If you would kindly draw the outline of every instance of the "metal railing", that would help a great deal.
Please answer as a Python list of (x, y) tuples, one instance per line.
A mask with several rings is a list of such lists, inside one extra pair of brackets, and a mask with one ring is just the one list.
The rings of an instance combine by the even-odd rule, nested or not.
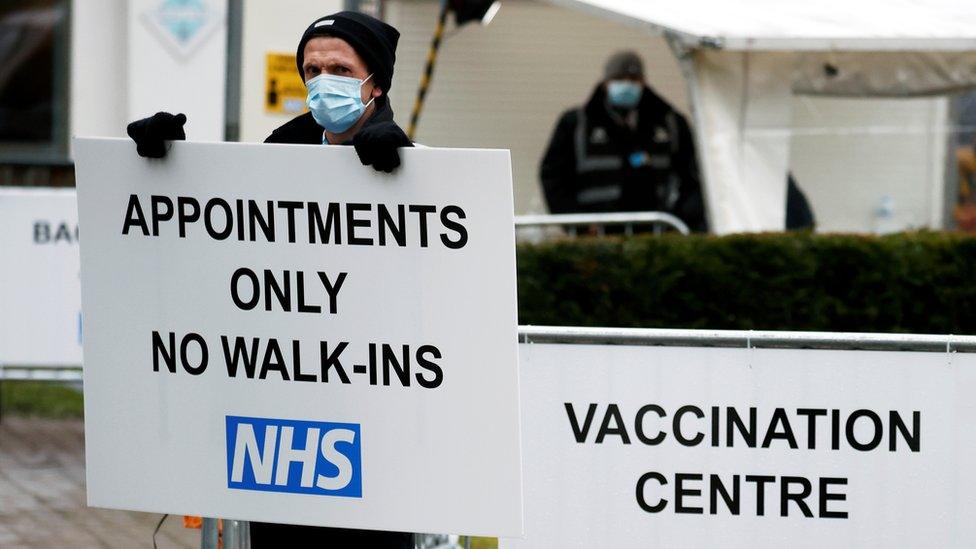
[(690, 234), (690, 228), (680, 219), (668, 212), (644, 212), (594, 213), (566, 214), (534, 215), (515, 216), (515, 223), (516, 230), (534, 227), (542, 228), (549, 227), (565, 227), (568, 233), (576, 237), (578, 226), (594, 226), (598, 235), (604, 235), (606, 227), (615, 226), (623, 226), (625, 235), (633, 235), (635, 225), (651, 225), (655, 234), (659, 234), (665, 229), (674, 230), (684, 235)]
[(249, 521), (222, 520), (218, 527), (218, 519), (208, 518), (203, 518), (201, 530), (201, 549), (217, 549), (221, 547), (225, 549), (251, 549)]
[(17, 366), (0, 364), (0, 381), (8, 380), (15, 381), (33, 380), (34, 381), (82, 381), (82, 367), (79, 365), (65, 365), (45, 366), (41, 365), (23, 366)]
[(649, 328), (606, 328), (547, 326), (520, 326), (518, 330), (520, 343), (554, 343), (719, 347), (810, 349), (901, 351), (936, 352), (976, 352), (976, 336), (968, 336), (923, 334), (890, 334), (843, 332), (831, 332), (724, 330), (661, 329)]

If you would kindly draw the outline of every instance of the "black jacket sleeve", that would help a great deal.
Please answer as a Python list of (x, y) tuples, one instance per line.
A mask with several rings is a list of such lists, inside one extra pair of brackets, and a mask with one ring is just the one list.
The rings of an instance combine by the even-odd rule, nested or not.
[(574, 145), (574, 137), (577, 121), (577, 114), (575, 110), (566, 112), (562, 115), (556, 126), (540, 167), (540, 177), (546, 202), (551, 213), (572, 213), (576, 211), (576, 161)]
[(704, 232), (708, 230), (699, 167), (695, 147), (694, 137), (685, 118), (679, 114), (675, 113), (677, 119), (679, 146), (676, 156), (675, 166), (681, 181), (680, 195), (674, 213), (686, 223), (693, 232)]

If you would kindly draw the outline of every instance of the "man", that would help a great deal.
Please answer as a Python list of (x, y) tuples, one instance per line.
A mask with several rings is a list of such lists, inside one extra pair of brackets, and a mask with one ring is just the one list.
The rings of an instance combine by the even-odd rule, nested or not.
[[(264, 142), (268, 143), (353, 145), (363, 164), (388, 173), (400, 166), (399, 147), (409, 147), (413, 145), (394, 120), (388, 97), (392, 78), (399, 32), (391, 26), (364, 14), (346, 11), (323, 17), (313, 22), (302, 35), (297, 48), (297, 67), (308, 89), (307, 104), (310, 111), (297, 117), (275, 130)], [(128, 125), (128, 135), (136, 142), (138, 155), (161, 159), (166, 153), (165, 141), (186, 139), (183, 127), (187, 117), (161, 112)]]
[(540, 175), (546, 200), (552, 213), (643, 211), (663, 211), (675, 214), (694, 230), (704, 231), (706, 227), (697, 166), (692, 136), (685, 118), (646, 85), (642, 61), (635, 52), (625, 51), (612, 55), (605, 67), (604, 76), (585, 105), (565, 112), (559, 120), (541, 165)]
[[(401, 164), (397, 148), (413, 145), (394, 121), (387, 94), (390, 88), (399, 33), (393, 27), (366, 15), (354, 12), (341, 12), (315, 20), (304, 32), (297, 47), (297, 67), (308, 89), (307, 103), (309, 112), (297, 117), (275, 130), (264, 142), (270, 143), (354, 145), (363, 164), (389, 173)], [(253, 522), (251, 526), (251, 546), (255, 549), (278, 547), (358, 547), (407, 549), (413, 547), (412, 534), (406, 533), (295, 526)], [(137, 144), (137, 152), (142, 156), (161, 158), (166, 154), (165, 140), (185, 139), (183, 126), (187, 118), (181, 114), (158, 113), (152, 117), (134, 122), (128, 126), (128, 134)]]

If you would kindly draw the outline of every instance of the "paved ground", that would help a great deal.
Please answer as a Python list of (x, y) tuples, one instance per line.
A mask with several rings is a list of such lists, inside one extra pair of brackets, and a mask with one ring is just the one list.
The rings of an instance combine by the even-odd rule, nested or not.
[[(84, 460), (84, 433), (82, 420), (50, 420), (4, 416), (0, 422), (0, 548), (111, 548), (152, 547), (152, 533), (161, 515), (88, 508), (86, 504)], [(167, 519), (156, 538), (159, 549), (199, 547), (199, 530), (183, 529), (181, 516)]]

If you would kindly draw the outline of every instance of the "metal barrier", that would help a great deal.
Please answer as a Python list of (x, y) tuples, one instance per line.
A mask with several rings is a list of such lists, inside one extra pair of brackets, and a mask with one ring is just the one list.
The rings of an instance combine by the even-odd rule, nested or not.
[(0, 364), (0, 381), (10, 380), (17, 381), (27, 380), (40, 381), (82, 381), (82, 367), (78, 365), (34, 366), (17, 366)]
[(632, 235), (635, 225), (652, 225), (655, 234), (662, 232), (662, 228), (672, 229), (684, 235), (690, 234), (690, 228), (680, 219), (667, 212), (644, 212), (597, 213), (569, 214), (533, 215), (516, 216), (515, 221), (516, 230), (532, 227), (565, 227), (572, 236), (577, 235), (577, 226), (595, 225), (598, 236), (605, 234), (605, 228), (609, 226), (623, 226), (625, 235)]
[(880, 334), (876, 333), (726, 330), (657, 329), (649, 328), (598, 328), (551, 326), (519, 326), (519, 341), (523, 343), (559, 343), (723, 347), (811, 349), (906, 351), (937, 352), (976, 352), (976, 336), (935, 335), (929, 334)]

